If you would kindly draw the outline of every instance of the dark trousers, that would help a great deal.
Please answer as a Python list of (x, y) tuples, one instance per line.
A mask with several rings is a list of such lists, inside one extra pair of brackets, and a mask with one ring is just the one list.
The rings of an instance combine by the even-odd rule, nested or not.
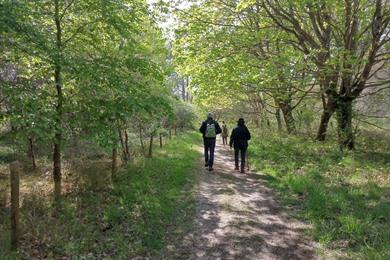
[(206, 139), (205, 137), (204, 142), (204, 149), (205, 163), (209, 165), (209, 167), (212, 167), (214, 162), (214, 156), (216, 141), (216, 139)]
[(235, 159), (235, 165), (237, 169), (239, 166), (239, 152), (241, 156), (241, 168), (239, 169), (243, 170), (245, 169), (246, 155), (247, 151), (247, 147), (243, 147), (245, 148), (236, 148), (234, 149)]
[(227, 142), (227, 137), (222, 136), (223, 145), (229, 144)]

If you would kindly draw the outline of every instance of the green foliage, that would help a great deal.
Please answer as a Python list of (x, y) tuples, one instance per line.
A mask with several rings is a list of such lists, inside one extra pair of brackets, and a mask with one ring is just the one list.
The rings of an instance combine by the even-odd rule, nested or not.
[[(390, 170), (390, 158), (387, 145), (378, 140), (365, 145), (365, 149), (349, 153), (342, 153), (337, 151), (332, 143), (319, 144), (301, 137), (282, 136), (264, 133), (254, 139), (250, 152), (251, 157), (258, 169), (266, 173), (269, 184), (278, 191), (284, 202), (298, 209), (298, 215), (313, 224), (312, 234), (316, 239), (332, 249), (346, 249), (345, 255), (350, 258), (379, 259), (385, 259), (389, 258), (390, 227), (387, 220), (390, 216), (390, 208), (388, 204), (389, 190), (390, 185), (388, 177)], [(366, 143), (368, 138), (362, 136), (357, 140), (360, 144)]]
[(174, 112), (174, 120), (173, 125), (181, 129), (189, 128), (193, 128), (193, 122), (195, 118), (194, 110), (192, 106), (188, 104), (181, 102), (176, 102), (176, 104)]
[[(282, 112), (287, 131), (293, 134), (297, 129), (296, 119), (305, 123), (305, 127), (310, 129), (312, 120), (321, 120), (320, 126), (316, 125), (319, 140), (324, 139), (330, 117), (336, 113), (338, 117), (338, 129), (340, 148), (353, 149), (354, 128), (351, 118), (358, 106), (352, 106), (351, 102), (365, 95), (364, 90), (374, 88), (380, 92), (386, 89), (389, 83), (386, 79), (389, 62), (388, 46), (390, 42), (387, 28), (390, 24), (388, 5), (381, 1), (337, 1), (333, 0), (303, 1), (268, 1), (263, 0), (227, 1), (206, 0), (189, 3), (175, 12), (179, 20), (173, 52), (178, 70), (181, 74), (190, 76), (195, 102), (203, 107), (214, 105), (216, 111), (221, 110), (225, 111), (230, 107), (235, 107), (237, 115), (243, 115), (256, 121), (268, 114), (273, 114)], [(386, 111), (386, 105), (382, 101), (380, 111)], [(284, 127), (278, 119), (278, 129)], [(311, 113), (304, 113), (308, 108)]]
[[(72, 134), (86, 132), (102, 146), (112, 147), (116, 141), (117, 128), (126, 123), (138, 114), (147, 114), (151, 121), (158, 121), (172, 111), (170, 89), (166, 86), (165, 78), (168, 72), (167, 57), (168, 53), (162, 33), (148, 13), (147, 4), (143, 1), (121, 1), (109, 2), (98, 0), (87, 1), (54, 1), (50, 2), (40, 1), (2, 1), (0, 25), (2, 48), (0, 55), (0, 76), (2, 104), (6, 109), (1, 109), (0, 118), (13, 124), (12, 138), (18, 137), (23, 141), (30, 136), (51, 140), (59, 129), (65, 134), (65, 138)], [(53, 75), (54, 67), (60, 67), (62, 80), (62, 98), (56, 91)], [(55, 21), (57, 7), (59, 8), (61, 29), (59, 32)], [(60, 98), (63, 102), (62, 112), (57, 111)], [(57, 45), (58, 36), (61, 32), (62, 46)]]
[[(112, 191), (72, 193), (64, 198), (61, 214), (57, 217), (51, 216), (52, 208), (48, 200), (39, 196), (32, 196), (26, 200), (21, 210), (21, 218), (23, 229), (29, 232), (23, 232), (23, 240), (20, 257), (29, 258), (33, 257), (56, 258), (62, 257), (113, 258), (134, 258), (138, 256), (153, 257), (158, 257), (159, 250), (164, 246), (167, 233), (178, 224), (177, 219), (184, 221), (189, 217), (193, 202), (191, 193), (195, 178), (195, 169), (199, 155), (197, 148), (193, 143), (199, 142), (199, 135), (195, 133), (181, 135), (171, 141), (162, 149), (157, 151), (155, 157), (150, 159), (139, 158), (126, 168), (120, 170), (114, 178)], [(8, 234), (8, 218), (4, 217), (6, 212), (0, 211), (0, 226), (1, 230), (0, 257), (8, 259), (10, 255), (7, 240), (2, 234)], [(39, 247), (38, 252), (34, 249)]]

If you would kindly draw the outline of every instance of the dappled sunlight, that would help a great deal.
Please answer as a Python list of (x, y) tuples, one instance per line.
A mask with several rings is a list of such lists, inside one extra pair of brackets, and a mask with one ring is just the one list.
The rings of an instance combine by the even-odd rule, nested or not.
[(281, 209), (271, 190), (265, 186), (258, 173), (252, 172), (242, 174), (235, 171), (232, 152), (229, 148), (218, 145), (216, 149), (216, 155), (214, 171), (210, 172), (205, 170), (201, 172), (201, 181), (199, 186), (195, 225), (194, 231), (186, 236), (185, 243), (195, 249), (188, 259), (315, 259), (318, 245), (308, 240), (304, 234), (310, 227), (304, 223), (291, 219), (288, 214)]

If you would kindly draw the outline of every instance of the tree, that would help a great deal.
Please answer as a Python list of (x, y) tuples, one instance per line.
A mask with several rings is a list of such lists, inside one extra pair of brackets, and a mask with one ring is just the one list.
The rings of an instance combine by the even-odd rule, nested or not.
[[(281, 128), (279, 111), (281, 111), (289, 133), (294, 133), (296, 129), (293, 115), (293, 111), (313, 88), (314, 83), (311, 71), (312, 63), (302, 55), (297, 55), (291, 47), (287, 48), (282, 44), (288, 39), (288, 35), (274, 26), (262, 26), (266, 21), (261, 20), (261, 9), (241, 6), (235, 1), (224, 2), (209, 0), (179, 12), (179, 17), (182, 24), (177, 31), (176, 50), (175, 54), (180, 72), (185, 75), (191, 75), (194, 92), (197, 98), (207, 100), (207, 95), (218, 99), (222, 96), (239, 101), (244, 101), (250, 104), (251, 113), (256, 115), (255, 120), (259, 126), (259, 118), (269, 125), (267, 114), (271, 107), (275, 108), (275, 114)], [(234, 108), (239, 110), (242, 105), (238, 105)]]
[[(61, 158), (62, 144), (71, 129), (79, 131), (86, 131), (96, 136), (99, 143), (116, 147), (117, 139), (116, 134), (118, 124), (125, 122), (138, 110), (151, 111), (150, 97), (156, 98), (161, 92), (164, 75), (164, 39), (148, 15), (145, 1), (108, 1), (95, 0), (81, 1), (56, 0), (52, 1), (1, 1), (0, 28), (2, 35), (1, 40), (7, 50), (27, 57), (29, 66), (33, 63), (38, 64), (44, 81), (40, 85), (46, 94), (45, 99), (38, 99), (44, 107), (53, 104), (43, 117), (48, 123), (44, 124), (49, 130), (45, 137), (52, 138), (53, 146), (53, 159), (54, 195), (57, 203), (61, 194)], [(16, 117), (18, 110), (12, 109), (8, 118), (18, 118), (25, 121), (25, 117)], [(40, 107), (35, 102), (31, 109), (34, 116), (39, 114)], [(34, 89), (32, 95), (38, 94)]]
[[(322, 115), (317, 137), (318, 140), (324, 140), (328, 123), (333, 113), (337, 113), (340, 148), (354, 149), (352, 122), (353, 101), (361, 95), (363, 91), (372, 86), (368, 82), (379, 70), (388, 64), (389, 57), (388, 48), (390, 37), (388, 27), (390, 20), (390, 13), (387, 1), (378, 0), (372, 1), (349, 0), (345, 1), (322, 0), (316, 1), (283, 1), (263, 0), (261, 1), (242, 1), (255, 5), (260, 5), (274, 24), (294, 38), (290, 42), (297, 50), (309, 56), (317, 66), (316, 76), (321, 85), (323, 96), (324, 110)], [(389, 82), (383, 81), (374, 84), (384, 84)]]

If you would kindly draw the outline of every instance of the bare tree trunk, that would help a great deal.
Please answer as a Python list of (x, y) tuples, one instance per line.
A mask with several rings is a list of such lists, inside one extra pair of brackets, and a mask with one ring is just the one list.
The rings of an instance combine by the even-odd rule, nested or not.
[(19, 225), (19, 182), (20, 168), (20, 164), (17, 162), (13, 162), (10, 166), (10, 173), (11, 195), (11, 246), (12, 250), (17, 250), (19, 245), (19, 238), (20, 234)]
[(112, 168), (111, 166), (112, 177), (114, 177), (115, 173), (116, 175), (117, 169), (117, 149), (116, 147), (112, 149)]
[(164, 147), (163, 146), (163, 137), (161, 132), (159, 135), (160, 144), (160, 148)]
[(181, 92), (182, 96), (182, 100), (185, 101), (186, 101), (186, 91), (185, 80), (183, 77), (182, 82), (182, 94)]
[(186, 76), (186, 91), (187, 89), (186, 93), (187, 91), (186, 96), (186, 102), (189, 102), (189, 96), (190, 94), (188, 90), (189, 88), (189, 83), (190, 79), (189, 76)]
[(56, 117), (55, 134), (54, 140), (53, 163), (54, 190), (54, 196), (56, 204), (58, 205), (61, 197), (61, 153), (62, 131), (63, 104), (62, 81), (61, 53), (62, 51), (62, 32), (60, 16), (59, 11), (59, 0), (55, 0), (55, 14), (56, 36), (56, 49), (57, 53), (55, 61), (54, 72), (54, 80), (57, 93)]
[(140, 145), (141, 145), (142, 153), (144, 154), (145, 149), (144, 148), (143, 136), (142, 132), (142, 128), (140, 126), (139, 131)]
[(283, 114), (285, 123), (286, 125), (287, 131), (289, 134), (296, 133), (296, 130), (295, 121), (292, 114), (292, 111), (288, 110), (286, 110), (282, 109)]
[(280, 114), (280, 108), (277, 108), (275, 113), (276, 121), (277, 119), (278, 130), (280, 133), (283, 129), (283, 127)]
[(269, 130), (270, 126), (270, 122), (269, 119), (267, 115), (267, 113), (264, 109), (261, 114), (261, 125), (263, 126), (265, 125)]
[(336, 103), (334, 99), (334, 98), (329, 97), (326, 105), (322, 114), (320, 123), (319, 128), (317, 134), (316, 140), (321, 141), (325, 141), (328, 127), (329, 122), (336, 109)]
[(169, 128), (169, 139), (172, 139), (172, 130), (173, 129)]
[(149, 148), (148, 157), (152, 157), (152, 153), (153, 145), (154, 134), (152, 132), (150, 136)]
[(288, 101), (284, 102), (281, 102), (280, 104), (280, 108), (282, 112), (286, 126), (288, 134), (295, 133), (296, 133), (296, 129), (295, 122), (292, 112), (292, 108), (290, 102)]
[(125, 163), (126, 165), (128, 161), (127, 152), (126, 154), (126, 149), (125, 140), (123, 138), (122, 132), (120, 128), (118, 128), (118, 133), (122, 149), (122, 156)]
[(29, 146), (29, 152), (28, 154), (31, 159), (33, 170), (36, 170), (37, 167), (36, 162), (34, 149), (33, 138), (31, 137), (28, 138)]
[(124, 130), (125, 138), (125, 149), (127, 160), (128, 160), (132, 159), (130, 157), (129, 147), (128, 140), (128, 135), (127, 130)]

